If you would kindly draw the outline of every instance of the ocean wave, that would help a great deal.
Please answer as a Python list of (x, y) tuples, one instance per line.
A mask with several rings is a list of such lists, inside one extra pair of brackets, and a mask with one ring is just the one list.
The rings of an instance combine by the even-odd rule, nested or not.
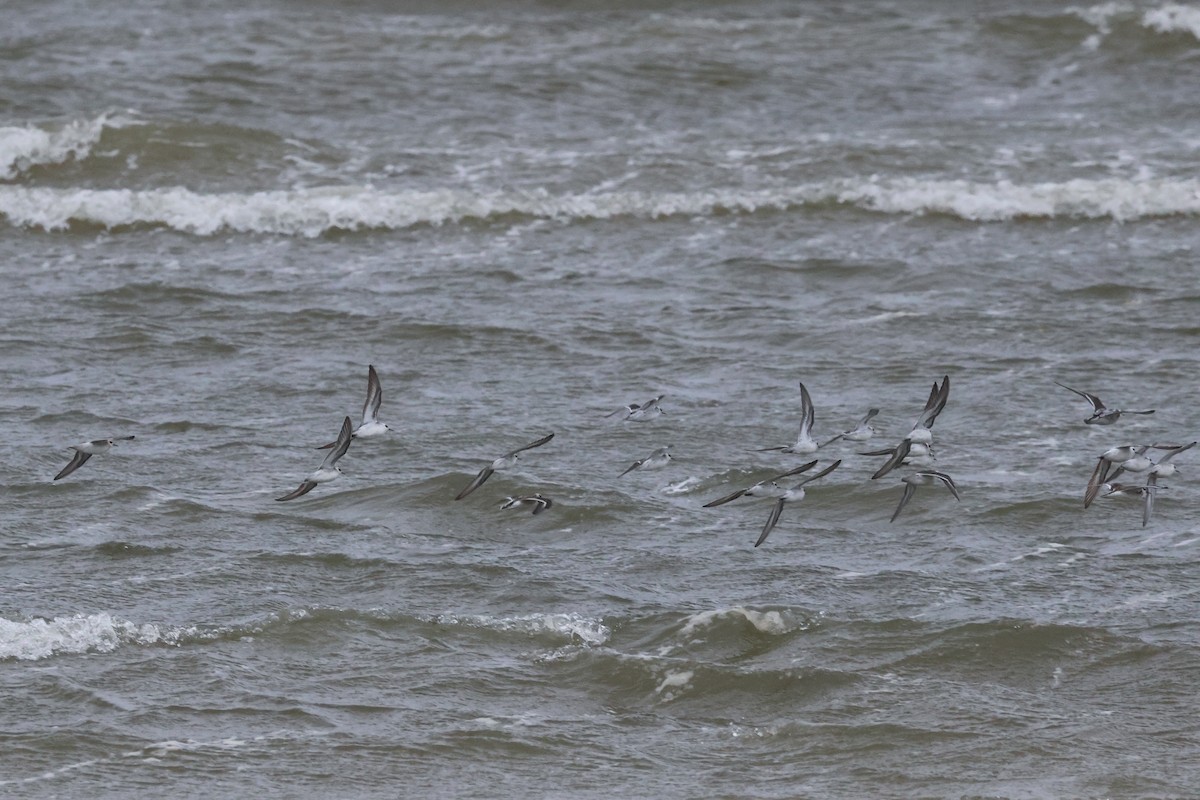
[(1189, 33), (1194, 37), (1200, 40), (1200, 7), (1175, 4), (1168, 4), (1158, 8), (1145, 11), (1142, 16), (1142, 23), (1145, 27), (1160, 33), (1171, 33), (1182, 32)]
[(125, 644), (149, 645), (159, 643), (174, 644), (181, 633), (151, 624), (138, 624), (102, 613), (30, 620), (23, 622), (0, 618), (0, 659), (38, 660), (61, 654), (77, 654), (91, 652), (108, 653)]
[(440, 625), (456, 625), (502, 632), (516, 632), (524, 635), (535, 636), (546, 635), (588, 645), (601, 645), (608, 641), (612, 631), (601, 620), (570, 613), (537, 613), (505, 617), (496, 617), (484, 615), (442, 615), (431, 620)]
[(87, 157), (98, 142), (106, 127), (118, 127), (123, 123), (106, 113), (92, 119), (73, 121), (55, 130), (46, 130), (36, 126), (0, 127), (0, 180), (11, 180), (32, 167), (40, 165), (62, 163), (71, 159), (80, 160)]
[(845, 179), (782, 189), (745, 190), (719, 189), (677, 193), (621, 192), (556, 196), (544, 191), (479, 193), (458, 189), (388, 192), (371, 187), (350, 186), (242, 193), (200, 193), (182, 187), (142, 190), (115, 189), (109, 190), (0, 186), (0, 212), (12, 225), (54, 231), (80, 225), (116, 229), (141, 226), (160, 226), (205, 237), (224, 231), (316, 237), (334, 230), (352, 231), (492, 221), (509, 216), (541, 218), (564, 222), (602, 220), (628, 216), (649, 219), (781, 211), (809, 206), (846, 206), (882, 214), (924, 215), (943, 214), (981, 223), (1025, 218), (1136, 219), (1200, 213), (1200, 179), (1086, 179), (1028, 184), (908, 178), (871, 180)]
[(1160, 34), (1185, 33), (1200, 39), (1200, 8), (1174, 3), (1167, 3), (1155, 8), (1141, 8), (1129, 2), (1106, 2), (1086, 7), (1072, 7), (1069, 11), (1096, 28), (1097, 34), (1089, 38), (1084, 44), (1093, 50), (1104, 39), (1112, 35), (1115, 27), (1127, 26), (1130, 31), (1148, 31)]
[(796, 614), (789, 610), (757, 610), (738, 606), (726, 609), (719, 609), (693, 614), (684, 620), (678, 635), (685, 638), (695, 636), (701, 628), (710, 628), (719, 623), (732, 622), (739, 625), (739, 620), (749, 624), (760, 633), (777, 636), (808, 627), (812, 622), (805, 618), (797, 618)]

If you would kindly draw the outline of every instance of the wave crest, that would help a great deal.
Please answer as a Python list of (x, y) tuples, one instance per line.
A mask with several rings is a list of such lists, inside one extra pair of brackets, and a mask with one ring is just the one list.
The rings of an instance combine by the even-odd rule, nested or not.
[(783, 189), (745, 190), (710, 190), (678, 193), (624, 192), (555, 196), (543, 191), (486, 194), (455, 190), (385, 192), (371, 187), (332, 187), (246, 193), (199, 193), (180, 187), (144, 190), (98, 190), (0, 186), (0, 214), (17, 226), (61, 230), (76, 224), (116, 228), (149, 225), (205, 236), (224, 231), (316, 237), (334, 230), (402, 229), (418, 225), (439, 225), (520, 216), (566, 221), (604, 220), (624, 216), (646, 218), (775, 212), (812, 205), (844, 205), (883, 214), (945, 214), (980, 223), (1025, 218), (1068, 218), (1128, 220), (1200, 213), (1200, 181), (1193, 179), (1085, 179), (1027, 184), (908, 178), (871, 180), (846, 179)]
[(110, 652), (127, 643), (146, 645), (162, 642), (171, 643), (175, 635), (152, 624), (139, 624), (115, 618), (104, 612), (95, 614), (32, 620), (21, 622), (0, 618), (0, 659), (38, 660), (61, 654), (76, 654), (90, 652)]
[(35, 126), (0, 127), (0, 180), (12, 180), (37, 165), (62, 163), (71, 159), (80, 160), (87, 157), (98, 142), (105, 128), (114, 126), (114, 121), (105, 113), (93, 119), (72, 121), (58, 130), (48, 131)]

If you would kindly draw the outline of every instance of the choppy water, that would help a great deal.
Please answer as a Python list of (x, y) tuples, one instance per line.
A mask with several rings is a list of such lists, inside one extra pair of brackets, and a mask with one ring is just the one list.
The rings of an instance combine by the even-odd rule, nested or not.
[[(899, 3), (508, 4), (472, 5), (134, 2), (115, 9), (59, 0), (9, 8), (0, 38), (0, 419), (6, 439), (0, 524), (0, 794), (15, 797), (126, 797), (140, 792), (209, 797), (1176, 797), (1200, 794), (1200, 583), (1196, 455), (1185, 454), (1144, 529), (1137, 500), (1080, 501), (1096, 455), (1111, 445), (1200, 439), (1197, 402), (1200, 6), (1156, 2), (1106, 5)], [(808, 459), (751, 450), (792, 441), (799, 425), (799, 380), (813, 393), (819, 440), (846, 428), (876, 405), (879, 448), (905, 435), (941, 375), (954, 387), (934, 430), (939, 463), (963, 496), (923, 487), (894, 524), (900, 474), (869, 480), (879, 462), (839, 443), (820, 456), (845, 460), (754, 550), (771, 502), (702, 503)], [(379, 369), (392, 436), (353, 444), (341, 479), (291, 503), (274, 503), (320, 463), (319, 446), (361, 407), (368, 363)], [(490, 458), (551, 431), (557, 437), (459, 503), (451, 499)], [(1105, 428), (1083, 426), (1088, 407), (1054, 380), (1154, 413)], [(74, 441), (137, 435), (55, 484)], [(623, 424), (605, 414), (664, 392), (663, 417)], [(539, 490), (556, 504), (539, 516), (498, 509), (503, 496)], [(663, 444), (676, 460), (660, 472), (618, 473)]]

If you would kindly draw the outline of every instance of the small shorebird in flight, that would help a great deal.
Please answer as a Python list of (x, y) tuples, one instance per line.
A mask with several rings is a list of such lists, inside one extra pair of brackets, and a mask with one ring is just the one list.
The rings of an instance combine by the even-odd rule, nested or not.
[(799, 385), (801, 396), (801, 417), (800, 430), (795, 443), (791, 445), (763, 448), (758, 449), (758, 452), (774, 451), (791, 454), (810, 454), (816, 452), (820, 446), (812, 437), (811, 432), (815, 419), (815, 410), (810, 395), (802, 381)]
[(1107, 450), (1098, 457), (1097, 463), (1089, 480), (1084, 499), (1084, 509), (1088, 508), (1099, 494), (1101, 488), (1107, 481), (1109, 471), (1113, 464), (1122, 464), (1140, 455), (1139, 451), (1145, 451), (1140, 446), (1126, 445), (1111, 448)]
[(623, 413), (622, 421), (645, 421), (665, 413), (659, 404), (666, 394), (661, 394), (641, 404), (631, 403), (605, 416), (612, 417)]
[(1117, 483), (1107, 483), (1102, 486), (1105, 490), (1103, 496), (1107, 497), (1120, 494), (1125, 496), (1142, 497), (1143, 503), (1142, 527), (1145, 527), (1151, 519), (1157, 492), (1168, 487), (1150, 483), (1140, 486)]
[(671, 461), (673, 457), (669, 452), (669, 446), (660, 448), (651, 454), (641, 459), (637, 460), (622, 472), (619, 476), (623, 476), (634, 470), (651, 470), (660, 468), (665, 466)]
[[(382, 400), (382, 389), (377, 373), (373, 365), (369, 365), (367, 391), (367, 395), (363, 407), (361, 424), (352, 433), (352, 438), (368, 438), (381, 435), (391, 430), (389, 426), (379, 420), (379, 412)], [(335, 447), (337, 442), (323, 445), (320, 449), (329, 449)]]
[[(909, 434), (892, 450), (891, 458), (872, 475), (872, 479), (877, 479), (885, 475), (912, 455), (916, 457), (928, 456), (932, 459), (932, 451), (928, 448), (932, 443), (932, 434), (931, 429), (937, 417), (945, 407), (949, 393), (949, 378), (945, 375), (940, 386), (934, 382), (926, 404)], [(920, 444), (926, 448), (925, 452), (920, 452)]]
[(326, 456), (320, 467), (312, 473), (292, 492), (284, 496), (276, 498), (277, 501), (290, 501), (308, 493), (320, 483), (332, 481), (343, 475), (337, 463), (347, 452), (353, 437), (353, 428), (350, 417), (345, 416), (338, 438), (333, 448)]
[(703, 507), (710, 508), (722, 505), (744, 496), (749, 497), (780, 497), (785, 490), (777, 484), (777, 481), (802, 473), (815, 466), (818, 462), (814, 460), (803, 465), (771, 478), (760, 481), (746, 488), (740, 489), (730, 494), (705, 504)]
[(864, 442), (871, 439), (876, 430), (869, 424), (871, 419), (879, 414), (879, 408), (871, 408), (867, 413), (858, 423), (856, 427), (838, 434), (819, 446), (823, 448), (840, 440), (859, 442)]
[(555, 434), (551, 433), (539, 439), (509, 452), (492, 461), (489, 465), (484, 467), (468, 485), (456, 495), (455, 500), (461, 500), (469, 495), (490, 478), (495, 471), (509, 469), (517, 463), (520, 453), (539, 447), (551, 441)]
[(134, 440), (135, 436), (130, 436), (117, 437), (88, 441), (73, 445), (68, 448), (75, 451), (70, 462), (52, 479), (57, 481), (70, 475), (84, 464), (93, 456), (107, 453), (116, 445), (116, 441)]
[(1093, 414), (1085, 420), (1085, 424), (1094, 425), (1111, 425), (1118, 421), (1122, 414), (1131, 414), (1142, 415), (1153, 414), (1155, 410), (1140, 410), (1136, 411), (1108, 408), (1097, 395), (1087, 392), (1078, 390), (1055, 381), (1056, 384), (1086, 399), (1093, 406)]
[(501, 506), (502, 510), (516, 507), (533, 505), (532, 515), (536, 515), (553, 506), (552, 500), (538, 493), (533, 495), (513, 496), (506, 497)]
[(952, 494), (956, 500), (960, 500), (956, 485), (950, 475), (934, 470), (920, 471), (902, 478), (905, 486), (901, 499), (889, 522), (894, 522), (913, 495), (918, 486), (932, 485), (940, 481)]
[(791, 488), (787, 490), (777, 500), (759, 537), (753, 546), (757, 548), (763, 544), (779, 520), (785, 505), (800, 502), (806, 495), (804, 486), (808, 483), (823, 477), (836, 469), (843, 462), (839, 459), (821, 471), (813, 475), (803, 478)]

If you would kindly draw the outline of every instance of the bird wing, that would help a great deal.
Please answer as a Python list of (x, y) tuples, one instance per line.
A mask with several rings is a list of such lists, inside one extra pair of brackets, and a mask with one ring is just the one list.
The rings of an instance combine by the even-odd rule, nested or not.
[(882, 466), (872, 475), (872, 479), (877, 479), (884, 476), (902, 462), (904, 458), (908, 455), (911, 447), (911, 443), (908, 439), (904, 439), (895, 449), (888, 461)]
[(815, 466), (818, 462), (818, 460), (813, 460), (798, 467), (776, 476), (770, 479), (773, 482), (805, 472)]
[(839, 467), (842, 462), (840, 459), (835, 461), (830, 465), (814, 475), (807, 476), (796, 484), (798, 486), (814, 481), (830, 473)]
[(889, 522), (893, 522), (899, 515), (914, 493), (916, 488), (914, 484), (906, 482), (904, 485), (905, 488), (900, 501)]
[(949, 376), (944, 376), (941, 386), (935, 381), (925, 407), (913, 427), (914, 430), (919, 427), (931, 429), (937, 417), (945, 407), (949, 393)]
[(923, 474), (928, 474), (941, 481), (957, 500), (961, 501), (956, 485), (950, 475), (936, 471), (930, 471)]
[(1177, 455), (1190, 449), (1198, 443), (1195, 441), (1186, 445), (1176, 446), (1152, 446), (1156, 449), (1165, 449), (1170, 451), (1157, 460), (1156, 464), (1162, 464), (1173, 458)]
[(317, 484), (316, 482), (306, 480), (299, 485), (299, 486), (296, 490), (282, 497), (276, 498), (276, 501), (288, 501), (299, 497), (311, 491)]
[(801, 394), (801, 425), (799, 439), (803, 439), (810, 435), (811, 430), (815, 421), (815, 410), (813, 406), (811, 398), (803, 382), (799, 383)]
[(455, 498), (455, 500), (460, 500), (466, 497), (484, 483), (495, 472), (490, 465), (483, 468), (477, 475)]
[(1055, 381), (1056, 384), (1082, 397), (1092, 404), (1094, 412), (1100, 412), (1105, 410), (1105, 406), (1099, 397), (1094, 394), (1078, 390)]
[(626, 405), (610, 413), (605, 415), (606, 418), (614, 416), (618, 414), (623, 413), (627, 416), (640, 407), (635, 403)]
[(382, 389), (377, 373), (373, 365), (369, 365), (367, 396), (363, 406), (362, 419), (363, 423), (377, 422), (382, 400)]
[(553, 503), (549, 498), (542, 497), (541, 495), (537, 495), (534, 509), (532, 514), (536, 515), (549, 508), (552, 507)]
[(719, 506), (728, 503), (741, 497), (746, 493), (747, 489), (739, 489), (739, 490), (703, 505), (704, 508), (710, 508)]
[(646, 459), (637, 460), (622, 472), (619, 477), (624, 475), (638, 468), (645, 463)]
[(782, 511), (786, 502), (784, 498), (779, 498), (773, 507), (769, 517), (759, 537), (753, 547), (759, 547), (767, 538), (770, 533), (779, 521)]
[(547, 443), (554, 438), (555, 433), (551, 433), (546, 436), (539, 439), (505, 454), (504, 458), (507, 458), (528, 450), (539, 447)]
[(56, 481), (71, 474), (84, 464), (92, 455), (81, 451), (76, 451), (73, 456), (71, 461), (52, 479)]
[(322, 469), (327, 468), (333, 468), (337, 461), (344, 456), (348, 449), (352, 440), (353, 430), (353, 426), (350, 417), (346, 416), (344, 420), (338, 437), (331, 451), (326, 457), (322, 464)]
[(1102, 485), (1106, 482), (1111, 462), (1108, 461), (1101, 457), (1098, 461), (1097, 465), (1090, 478), (1084, 498), (1084, 509), (1088, 508), (1097, 496)]

